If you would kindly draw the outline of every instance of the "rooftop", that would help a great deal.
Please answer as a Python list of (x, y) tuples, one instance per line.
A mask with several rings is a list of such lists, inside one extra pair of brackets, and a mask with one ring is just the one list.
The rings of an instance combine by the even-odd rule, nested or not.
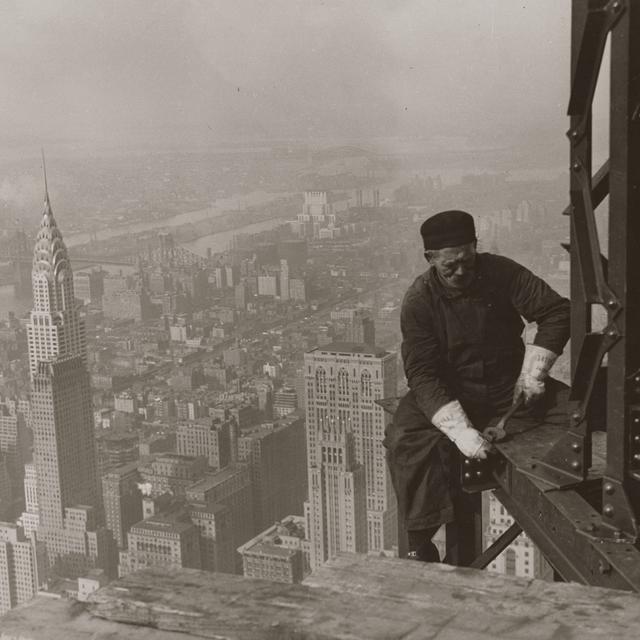
[(348, 342), (331, 342), (333, 343), (312, 349), (309, 353), (321, 353), (340, 354), (345, 353), (359, 355), (372, 355), (376, 357), (383, 357), (389, 354), (386, 350), (380, 347), (360, 343)]
[(134, 532), (137, 530), (173, 532), (178, 534), (192, 528), (192, 522), (184, 520), (174, 514), (163, 515), (155, 516), (139, 522), (134, 525), (130, 531)]
[(103, 475), (103, 478), (109, 476), (123, 476), (133, 472), (137, 470), (140, 465), (140, 461), (135, 461), (133, 462), (127, 463), (110, 470)]
[(246, 469), (248, 466), (241, 463), (234, 463), (220, 470), (213, 474), (206, 475), (205, 477), (188, 486), (188, 491), (200, 491), (217, 486), (218, 485), (232, 477), (236, 474)]
[(296, 549), (285, 547), (269, 542), (259, 542), (253, 545), (243, 545), (242, 550), (243, 553), (259, 554), (265, 556), (275, 556), (284, 558), (288, 558), (295, 554), (299, 551)]

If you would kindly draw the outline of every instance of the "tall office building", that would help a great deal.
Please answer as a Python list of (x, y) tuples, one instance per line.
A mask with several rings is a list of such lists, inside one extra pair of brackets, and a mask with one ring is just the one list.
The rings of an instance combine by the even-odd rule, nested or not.
[(25, 417), (21, 411), (15, 411), (13, 406), (6, 404), (0, 404), (0, 455), (4, 455), (9, 481), (6, 487), (8, 491), (8, 497), (7, 508), (3, 511), (0, 507), (0, 516), (9, 519), (14, 519), (23, 507), (24, 489), (23, 484), (24, 466), (29, 456), (29, 437)]
[(303, 417), (296, 414), (292, 414), (275, 423), (266, 423), (244, 430), (238, 440), (238, 456), (241, 461), (250, 463), (254, 500), (254, 525), (257, 530), (263, 530), (291, 513), (302, 513), (303, 506), (307, 493), (307, 470), (305, 460), (306, 439)]
[(102, 516), (98, 487), (89, 372), (87, 368), (87, 353), (85, 329), (74, 294), (73, 276), (64, 242), (52, 212), (45, 181), (45, 206), (35, 245), (32, 275), (34, 306), (27, 327), (32, 394), (31, 421), (33, 432), (33, 459), (36, 471), (39, 522), (37, 532), (38, 539), (45, 542), (49, 561), (61, 575), (73, 577), (98, 566), (112, 573), (115, 565), (108, 532), (101, 526)]
[[(305, 390), (307, 425), (307, 453), (309, 472), (309, 502), (305, 505), (311, 546), (312, 567), (317, 567), (337, 552), (346, 550), (379, 552), (397, 545), (397, 504), (386, 465), (382, 443), (388, 418), (375, 400), (396, 395), (397, 377), (396, 355), (368, 345), (349, 343), (334, 343), (305, 354)], [(365, 519), (365, 548), (358, 542), (361, 527), (358, 517)], [(360, 493), (359, 474), (363, 476), (364, 490)], [(351, 539), (346, 535), (349, 528)]]
[(222, 421), (209, 418), (202, 418), (178, 423), (177, 432), (177, 453), (184, 456), (203, 456), (207, 458), (209, 466), (217, 470), (227, 467), (231, 460), (231, 421)]
[(94, 508), (98, 506), (97, 480), (90, 387), (88, 373), (81, 358), (76, 356), (48, 361), (39, 361), (36, 375), (32, 379), (33, 424), (34, 432), (34, 461), (36, 466), (39, 510), (41, 525), (48, 528), (63, 528), (66, 508), (81, 504)]
[(24, 468), (24, 485), (25, 509), (17, 523), (23, 527), (25, 535), (28, 537), (34, 532), (36, 532), (39, 525), (39, 513), (37, 487), (37, 474), (35, 464), (32, 462), (26, 464)]
[(231, 573), (236, 572), (236, 556), (233, 547), (233, 530), (232, 511), (225, 505), (216, 503), (210, 504), (194, 502), (187, 505), (187, 509), (192, 523), (197, 527), (199, 534), (201, 561), (201, 569), (207, 571)]
[(367, 310), (360, 309), (356, 309), (352, 318), (346, 328), (346, 340), (349, 342), (366, 344), (372, 346), (375, 344), (375, 324), (373, 319)]
[(38, 589), (46, 578), (46, 569), (42, 561), (45, 556), (41, 543), (37, 543), (33, 536), (27, 537), (22, 529), (14, 524), (0, 521), (0, 617), (12, 608), (29, 600), (35, 596)]
[(289, 301), (289, 282), (290, 276), (289, 267), (288, 263), (286, 259), (280, 259), (280, 299), (283, 301)]
[[(219, 505), (227, 508), (228, 515), (219, 515), (219, 523), (224, 524), (223, 517), (229, 519), (230, 526), (223, 526), (216, 542), (225, 548), (233, 550), (253, 537), (256, 532), (254, 521), (254, 507), (250, 465), (240, 462), (231, 465), (192, 484), (186, 491), (186, 500), (190, 504), (193, 513), (199, 510), (200, 515), (194, 516), (194, 520), (202, 520), (206, 515), (202, 507), (213, 507)], [(240, 555), (232, 551), (232, 565), (221, 568), (213, 569), (220, 571), (231, 571), (242, 574), (242, 559)]]
[(105, 513), (105, 523), (107, 527), (113, 534), (118, 547), (122, 548), (126, 547), (127, 535), (131, 526), (142, 519), (142, 494), (139, 487), (141, 480), (137, 462), (123, 465), (111, 470), (102, 476), (103, 501)]
[(367, 549), (366, 479), (364, 466), (357, 463), (355, 458), (353, 436), (345, 424), (330, 419), (321, 421), (314, 438), (314, 457), (318, 463), (309, 467), (309, 501), (305, 505), (305, 516), (310, 539), (310, 561), (313, 570), (340, 552), (366, 553)]

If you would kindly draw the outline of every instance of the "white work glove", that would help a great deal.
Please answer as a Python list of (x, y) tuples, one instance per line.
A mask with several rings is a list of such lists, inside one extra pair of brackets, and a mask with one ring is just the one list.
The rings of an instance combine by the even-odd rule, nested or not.
[(433, 416), (431, 420), (433, 424), (437, 428), (454, 443), (463, 455), (469, 458), (485, 459), (491, 447), (487, 440), (476, 430), (472, 427), (471, 423), (459, 401), (454, 400), (441, 407)]
[(521, 371), (516, 383), (514, 391), (513, 404), (515, 404), (522, 398), (525, 407), (530, 406), (543, 397), (545, 390), (545, 386), (544, 381), (548, 374), (552, 366), (558, 357), (555, 353), (543, 347), (532, 344), (527, 344)]

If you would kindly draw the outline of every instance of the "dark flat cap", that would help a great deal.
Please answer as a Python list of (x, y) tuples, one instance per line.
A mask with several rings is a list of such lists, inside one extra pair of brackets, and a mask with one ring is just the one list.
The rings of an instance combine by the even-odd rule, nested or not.
[(476, 238), (474, 219), (469, 213), (458, 210), (449, 210), (435, 214), (421, 224), (420, 232), (424, 243), (424, 250), (433, 250), (451, 247), (455, 247), (473, 242)]

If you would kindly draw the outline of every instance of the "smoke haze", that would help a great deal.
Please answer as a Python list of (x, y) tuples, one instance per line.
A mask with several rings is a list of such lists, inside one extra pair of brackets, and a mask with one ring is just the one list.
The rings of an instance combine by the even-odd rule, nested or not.
[(569, 3), (555, 0), (516, 3), (511, 0), (456, 0), (444, 3), (433, 0), (377, 1), (244, 0), (228, 1), (16, 0), (3, 2), (0, 12), (0, 78), (3, 88), (0, 118), (6, 126), (0, 135), (5, 145), (19, 147), (24, 145), (171, 146), (218, 143), (230, 140), (421, 137), (462, 138), (486, 146), (517, 143), (525, 130), (531, 140), (540, 135), (561, 135), (566, 128), (569, 66)]

